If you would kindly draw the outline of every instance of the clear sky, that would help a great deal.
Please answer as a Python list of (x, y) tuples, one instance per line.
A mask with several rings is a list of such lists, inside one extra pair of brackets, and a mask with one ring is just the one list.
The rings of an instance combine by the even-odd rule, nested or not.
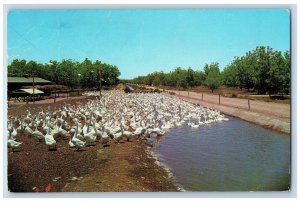
[(73, 59), (80, 62), (87, 57), (93, 61), (97, 59), (103, 62), (115, 65), (119, 68), (121, 74), (120, 78), (133, 78), (139, 75), (144, 75), (156, 71), (168, 72), (179, 66), (184, 68), (191, 67), (195, 70), (202, 70), (205, 63), (219, 62), (221, 70), (231, 62), (235, 56), (241, 56), (258, 46), (270, 46), (276, 50), (285, 51), (290, 49), (290, 13), (286, 10), (281, 9), (231, 10), (222, 10), (196, 9), (194, 10), (69, 10), (11, 11), (8, 16), (8, 26), (7, 30), (8, 44), (8, 64), (14, 59), (34, 60), (41, 63), (46, 63), (52, 60)]

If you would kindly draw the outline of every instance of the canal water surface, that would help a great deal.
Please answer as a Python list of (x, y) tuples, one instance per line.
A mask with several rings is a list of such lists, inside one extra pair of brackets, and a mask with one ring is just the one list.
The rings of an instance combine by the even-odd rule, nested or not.
[(273, 191), (288, 190), (290, 186), (290, 136), (277, 133), (258, 126), (235, 118), (229, 117), (229, 121), (223, 122), (201, 127), (196, 129), (190, 128), (186, 124), (181, 127), (176, 127), (171, 130), (154, 145), (153, 151), (158, 157), (159, 161), (169, 168), (174, 175), (174, 180), (187, 191)]

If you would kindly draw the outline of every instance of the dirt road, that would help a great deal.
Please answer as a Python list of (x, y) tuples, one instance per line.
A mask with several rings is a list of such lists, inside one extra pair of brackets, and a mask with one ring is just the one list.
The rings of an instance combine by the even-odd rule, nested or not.
[(249, 110), (241, 107), (235, 107), (238, 105), (233, 105), (234, 101), (240, 104), (245, 100), (240, 99), (230, 98), (226, 99), (219, 104), (211, 100), (215, 98), (211, 96), (211, 99), (207, 99), (207, 100), (199, 98), (199, 95), (193, 95), (187, 96), (187, 92), (181, 93), (179, 94), (177, 91), (176, 96), (193, 103), (216, 109), (228, 115), (240, 118), (247, 121), (260, 125), (266, 128), (270, 129), (286, 134), (290, 134), (290, 126), (291, 126), (289, 105), (284, 107), (285, 104), (269, 103), (258, 102), (252, 103), (254, 109)]
[[(249, 111), (261, 113), (267, 115), (274, 117), (281, 118), (287, 121), (290, 119), (290, 105), (286, 104), (274, 103), (270, 102), (256, 101), (250, 100), (250, 109)], [(215, 95), (204, 93), (203, 94), (203, 100), (202, 98), (202, 94), (193, 92), (181, 91), (176, 91), (172, 90), (167, 92), (173, 92), (177, 94), (175, 95), (179, 95), (188, 97), (215, 104), (219, 104), (219, 95)], [(221, 95), (220, 100), (220, 105), (232, 107), (240, 109), (248, 110), (248, 100), (246, 99), (234, 98), (222, 97)]]

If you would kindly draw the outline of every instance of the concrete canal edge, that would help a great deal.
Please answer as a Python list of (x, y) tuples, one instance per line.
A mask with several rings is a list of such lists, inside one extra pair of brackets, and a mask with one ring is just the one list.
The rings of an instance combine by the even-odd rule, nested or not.
[(260, 113), (232, 107), (221, 105), (211, 103), (192, 98), (188, 98), (183, 96), (176, 95), (176, 97), (178, 97), (186, 101), (188, 101), (195, 104), (199, 104), (203, 106), (213, 108), (218, 110), (227, 115), (235, 117), (261, 126), (287, 135), (290, 135), (290, 130), (291, 126), (290, 121), (288, 121)]

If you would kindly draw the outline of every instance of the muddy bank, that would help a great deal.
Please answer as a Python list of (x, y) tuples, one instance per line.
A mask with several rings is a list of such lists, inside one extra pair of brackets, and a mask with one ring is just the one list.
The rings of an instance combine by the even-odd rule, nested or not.
[(146, 151), (151, 148), (143, 141), (133, 141), (135, 142), (125, 143), (117, 145), (113, 145), (113, 151), (105, 150), (98, 150), (97, 154), (97, 158), (101, 159), (104, 163), (100, 164), (97, 168), (84, 175), (82, 180), (68, 182), (61, 191), (66, 192), (148, 192), (171, 191), (171, 192), (178, 191), (178, 189), (173, 183), (170, 177), (169, 173), (155, 163), (155, 159)]
[(289, 135), (290, 133), (290, 119), (282, 118), (280, 118), (276, 116), (273, 116), (269, 115), (273, 112), (266, 114), (246, 110), (232, 107), (216, 104), (211, 103), (199, 100), (200, 99), (191, 98), (186, 96), (182, 96), (176, 95), (176, 96), (185, 100), (193, 103), (203, 105), (203, 106), (213, 108), (218, 110), (225, 114), (245, 120), (250, 122), (278, 132)]
[[(7, 172), (9, 176), (4, 176), (5, 181), (7, 179), (8, 190), (12, 192), (42, 192), (46, 191), (53, 192), (154, 192), (163, 191), (174, 192), (179, 190), (166, 170), (155, 163), (156, 160), (149, 153), (150, 146), (148, 142), (143, 140), (134, 140), (131, 142), (123, 141), (123, 143), (118, 144), (111, 139), (108, 147), (104, 147), (97, 142), (92, 146), (86, 147), (81, 151), (69, 148), (68, 144), (69, 140), (62, 140), (57, 143), (57, 151), (49, 151), (46, 143), (38, 142), (35, 138), (31, 138), (21, 132), (17, 137), (17, 141), (23, 142), (19, 151), (13, 152), (9, 149), (7, 154), (8, 168)], [(54, 103), (42, 103), (34, 105), (11, 106), (8, 111), (8, 116), (18, 116), (25, 115), (27, 109), (34, 113), (49, 106), (51, 111), (60, 108), (65, 102), (74, 105), (86, 103), (88, 99), (82, 97), (80, 98), (65, 100)]]

